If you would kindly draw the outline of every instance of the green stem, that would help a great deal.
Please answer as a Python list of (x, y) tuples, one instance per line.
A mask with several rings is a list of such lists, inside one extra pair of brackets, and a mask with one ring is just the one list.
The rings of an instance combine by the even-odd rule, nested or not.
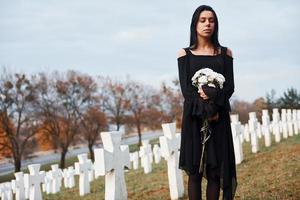
[(204, 158), (205, 146), (207, 141), (210, 137), (210, 135), (208, 135), (209, 128), (208, 130), (209, 124), (208, 119), (205, 119), (203, 122), (201, 130), (202, 135), (203, 134), (202, 140), (201, 144), (202, 142), (202, 151), (200, 161), (199, 173), (203, 172), (204, 171), (203, 166), (204, 166), (203, 161), (204, 163)]

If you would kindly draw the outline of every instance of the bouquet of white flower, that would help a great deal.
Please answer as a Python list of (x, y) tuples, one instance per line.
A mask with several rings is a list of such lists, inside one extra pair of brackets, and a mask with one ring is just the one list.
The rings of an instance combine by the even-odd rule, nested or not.
[[(223, 75), (216, 72), (208, 68), (204, 68), (197, 71), (192, 78), (192, 85), (193, 85), (198, 88), (198, 93), (200, 93), (200, 89), (204, 89), (206, 90), (205, 95), (209, 92), (208, 88), (222, 89), (225, 81), (225, 77)], [(202, 153), (201, 155), (199, 171), (200, 173), (204, 171), (203, 160), (204, 159), (205, 145), (211, 135), (211, 131), (208, 118), (216, 114), (217, 110), (217, 108), (212, 99), (209, 98), (208, 101), (204, 101), (203, 104), (204, 109), (203, 110), (202, 116), (203, 118), (203, 122), (201, 130), (202, 136), (201, 138), (202, 142)], [(213, 95), (210, 93), (209, 97)]]
[(212, 70), (208, 68), (204, 68), (197, 71), (192, 78), (192, 84), (198, 88), (198, 92), (200, 92), (200, 88), (204, 85), (209, 85), (207, 86), (212, 87), (216, 88), (217, 87), (221, 89), (223, 88), (223, 85), (225, 81), (225, 77), (222, 74), (215, 72)]

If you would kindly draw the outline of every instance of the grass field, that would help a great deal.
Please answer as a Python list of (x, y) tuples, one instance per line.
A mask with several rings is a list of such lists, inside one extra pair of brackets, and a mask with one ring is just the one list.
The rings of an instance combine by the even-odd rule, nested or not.
[[(237, 165), (237, 171), (238, 185), (235, 199), (252, 200), (260, 199), (267, 200), (300, 200), (300, 134), (283, 140), (279, 143), (273, 142), (271, 147), (262, 147), (257, 154), (250, 153), (250, 143), (243, 143), (244, 155), (244, 161), (239, 165)], [(166, 161), (162, 159), (161, 164), (153, 164), (153, 172), (149, 174), (145, 175), (142, 169), (135, 170), (131, 170), (125, 175), (129, 200), (149, 200), (170, 199), (169, 195), (167, 171)], [(104, 176), (91, 183), (91, 193), (83, 197), (79, 197), (78, 184), (78, 178), (76, 178), (76, 187), (72, 189), (67, 189), (62, 188), (62, 191), (57, 194), (53, 194), (49, 195), (43, 194), (44, 199), (54, 200), (59, 199), (70, 199), (74, 200), (79, 199), (89, 200), (100, 199), (104, 199)], [(182, 199), (187, 200), (187, 177), (184, 173), (185, 195)], [(205, 197), (206, 181), (207, 180), (203, 179), (202, 189), (203, 197)], [(132, 146), (131, 151), (135, 150), (138, 147)], [(260, 145), (263, 146), (263, 140), (260, 140)], [(157, 142), (157, 140), (151, 142), (152, 144)]]

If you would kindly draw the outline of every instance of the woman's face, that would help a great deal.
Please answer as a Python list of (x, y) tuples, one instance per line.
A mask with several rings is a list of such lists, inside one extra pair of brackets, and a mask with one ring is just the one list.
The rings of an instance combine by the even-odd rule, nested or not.
[(213, 34), (215, 27), (215, 19), (213, 13), (210, 11), (203, 10), (200, 14), (196, 28), (197, 32), (197, 35), (208, 38)]

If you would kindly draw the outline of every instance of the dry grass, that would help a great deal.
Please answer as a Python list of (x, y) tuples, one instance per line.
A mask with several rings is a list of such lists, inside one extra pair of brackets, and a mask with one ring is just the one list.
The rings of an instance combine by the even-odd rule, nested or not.
[[(237, 166), (238, 186), (236, 195), (236, 199), (251, 200), (261, 199), (266, 200), (295, 200), (300, 199), (300, 134), (283, 140), (278, 144), (273, 143), (271, 147), (267, 148), (263, 148), (256, 154), (251, 154), (249, 143), (245, 143), (243, 147), (245, 150), (243, 163)], [(154, 164), (152, 173), (145, 175), (141, 169), (137, 170), (131, 170), (126, 173), (126, 179), (128, 195), (128, 199), (133, 200), (149, 200), (170, 199), (169, 194), (166, 162), (163, 159), (160, 164)], [(63, 189), (59, 194), (53, 195), (44, 195), (44, 199), (83, 199), (87, 200), (98, 199), (104, 199), (104, 178), (102, 177), (92, 183), (91, 187), (92, 193), (83, 197), (79, 197), (78, 184), (74, 189), (68, 190)], [(187, 200), (187, 176), (184, 174), (185, 190), (185, 195), (182, 199)], [(206, 179), (203, 179), (203, 188), (202, 186), (203, 197), (205, 198)], [(262, 144), (262, 139), (259, 144)]]
[[(246, 151), (245, 159), (242, 164), (237, 167), (238, 184), (237, 195), (237, 199), (253, 199), (276, 200), (274, 199), (283, 200), (300, 200), (300, 134), (287, 139), (285, 139), (278, 144), (274, 144), (274, 140), (272, 146), (268, 148), (262, 148), (260, 152), (256, 154), (252, 154)], [(249, 144), (246, 144), (244, 149), (250, 149)], [(260, 142), (262, 145), (262, 140)]]

